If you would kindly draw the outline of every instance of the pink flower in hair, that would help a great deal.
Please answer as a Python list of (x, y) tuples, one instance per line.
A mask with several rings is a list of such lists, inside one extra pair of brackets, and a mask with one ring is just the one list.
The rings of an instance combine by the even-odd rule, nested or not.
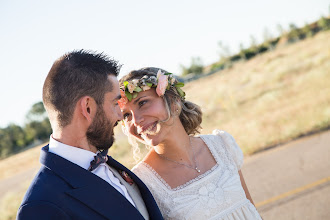
[(125, 91), (121, 90), (120, 89), (121, 99), (118, 100), (119, 107), (122, 109), (128, 102), (128, 99), (125, 94)]
[(165, 92), (168, 85), (168, 75), (164, 75), (164, 73), (163, 73), (159, 70), (157, 74), (158, 83), (156, 88), (156, 92), (158, 95), (159, 96), (163, 96)]

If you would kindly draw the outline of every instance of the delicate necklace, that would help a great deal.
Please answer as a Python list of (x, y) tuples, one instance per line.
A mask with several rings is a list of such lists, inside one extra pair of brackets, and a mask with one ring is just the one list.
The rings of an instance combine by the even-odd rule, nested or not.
[(199, 173), (201, 172), (199, 168), (198, 170), (198, 165), (196, 161), (195, 155), (192, 143), (191, 144), (191, 139), (189, 136), (189, 143), (191, 147), (193, 154), (193, 161), (195, 165), (195, 167), (192, 166), (184, 163), (173, 160), (163, 155), (159, 154), (158, 155), (164, 159), (165, 159), (172, 162), (177, 163), (177, 164), (185, 166), (198, 172)]

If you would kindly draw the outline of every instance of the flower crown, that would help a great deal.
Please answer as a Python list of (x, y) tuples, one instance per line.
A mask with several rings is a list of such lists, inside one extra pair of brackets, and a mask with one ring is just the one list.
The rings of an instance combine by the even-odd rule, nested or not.
[(137, 97), (138, 93), (142, 91), (146, 91), (152, 88), (156, 87), (156, 92), (160, 97), (164, 95), (166, 90), (169, 90), (171, 86), (174, 86), (181, 98), (183, 100), (185, 96), (185, 92), (180, 88), (184, 86), (184, 83), (180, 82), (177, 81), (174, 77), (172, 73), (163, 73), (160, 69), (157, 73), (157, 77), (144, 75), (141, 79), (134, 79), (131, 81), (124, 81), (122, 87), (120, 91), (121, 93), (121, 97), (122, 97), (118, 102), (121, 108), (129, 101)]

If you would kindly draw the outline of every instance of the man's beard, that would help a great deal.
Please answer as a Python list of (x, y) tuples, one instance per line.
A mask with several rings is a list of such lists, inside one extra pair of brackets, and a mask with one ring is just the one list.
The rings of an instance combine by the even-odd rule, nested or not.
[(86, 133), (87, 141), (88, 139), (89, 144), (94, 146), (98, 149), (101, 150), (105, 150), (109, 149), (112, 145), (114, 141), (114, 134), (113, 129), (116, 124), (112, 125), (111, 121), (107, 119), (106, 115), (101, 106), (98, 106), (96, 114), (92, 123), (89, 127)]

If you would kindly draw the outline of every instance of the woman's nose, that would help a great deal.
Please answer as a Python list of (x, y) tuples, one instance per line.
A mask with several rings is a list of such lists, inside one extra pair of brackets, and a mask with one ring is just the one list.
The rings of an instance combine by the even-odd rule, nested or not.
[(135, 112), (132, 111), (131, 113), (132, 117), (132, 121), (135, 126), (139, 125), (143, 120), (143, 118), (139, 113)]

